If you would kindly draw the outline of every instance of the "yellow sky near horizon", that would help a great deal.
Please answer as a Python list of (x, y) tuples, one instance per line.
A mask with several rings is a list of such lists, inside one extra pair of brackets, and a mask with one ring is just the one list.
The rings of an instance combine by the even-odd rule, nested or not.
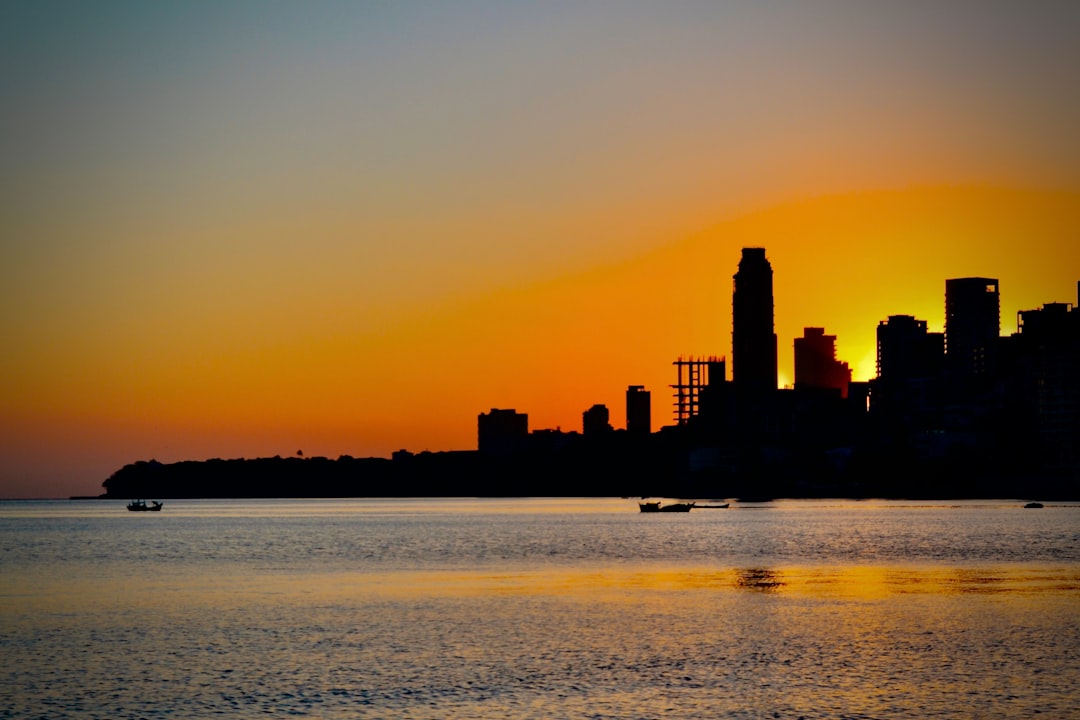
[[(989, 188), (920, 188), (818, 197), (742, 215), (621, 261), (398, 311), (393, 321), (364, 328), (327, 317), (304, 323), (268, 319), (252, 327), (256, 314), (223, 320), (198, 309), (185, 320), (201, 326), (162, 325), (145, 334), (88, 335), (81, 341), (65, 338), (79, 362), (44, 346), (36, 357), (8, 356), (4, 375), (18, 377), (4, 418), (7, 437), (73, 431), (76, 445), (108, 450), (114, 463), (154, 457), (162, 461), (280, 454), (387, 455), (397, 449), (474, 449), (476, 415), (493, 407), (513, 407), (530, 415), (530, 427), (580, 430), (581, 412), (596, 402), (608, 404), (614, 424), (621, 427), (625, 386), (644, 383), (653, 393), (654, 427), (670, 423), (671, 361), (680, 355), (730, 355), (731, 280), (743, 246), (764, 246), (773, 267), (781, 384), (792, 381), (792, 342), (805, 326), (823, 326), (838, 337), (838, 353), (862, 381), (872, 377), (876, 323), (891, 314), (913, 314), (941, 331), (946, 277), (989, 276), (1001, 280), (1002, 334), (1015, 331), (1015, 312), (1055, 301), (1074, 302), (1080, 252), (1074, 240), (1080, 221), (1080, 193), (1020, 191)], [(140, 322), (153, 325), (153, 307)]]

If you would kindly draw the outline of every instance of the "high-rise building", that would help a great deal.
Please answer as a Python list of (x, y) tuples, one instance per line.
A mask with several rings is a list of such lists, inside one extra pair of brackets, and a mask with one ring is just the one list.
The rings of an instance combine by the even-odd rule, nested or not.
[(944, 335), (927, 331), (927, 322), (908, 315), (892, 315), (877, 326), (877, 376), (872, 383), (869, 406), (872, 412), (904, 425), (926, 425), (933, 420), (939, 405), (939, 393), (944, 357)]
[(595, 404), (590, 409), (583, 412), (583, 435), (588, 436), (601, 435), (612, 431), (608, 407), (602, 404)]
[(651, 433), (651, 394), (642, 385), (628, 386), (626, 393), (626, 429), (628, 433), (634, 434), (647, 435)]
[(795, 388), (813, 388), (838, 390), (842, 398), (847, 398), (848, 388), (851, 381), (851, 371), (847, 363), (837, 360), (835, 344), (836, 336), (824, 334), (824, 328), (805, 327), (803, 337), (794, 339)]
[(481, 413), (478, 417), (478, 448), (481, 453), (499, 455), (513, 454), (523, 449), (528, 439), (528, 415), (512, 409), (493, 409), (488, 413)]
[(738, 392), (764, 392), (777, 389), (777, 339), (774, 329), (774, 311), (772, 285), (772, 268), (766, 257), (764, 248), (743, 248), (737, 272), (734, 276), (732, 342), (732, 364), (733, 382)]
[(1076, 373), (1080, 365), (1080, 308), (1064, 303), (1050, 303), (1037, 310), (1019, 311), (1018, 316), (1018, 332), (1011, 337), (1012, 372), (1008, 382), (1019, 391), (1019, 406), (1011, 407), (1011, 414), (1019, 420), (1018, 434), (1026, 434), (1035, 440), (1037, 462), (1045, 469), (1057, 471), (1080, 471), (1080, 376)]
[(999, 286), (997, 279), (973, 277), (946, 280), (945, 349), (951, 382), (967, 386), (984, 384), (993, 379), (997, 371), (997, 353), (1000, 331)]
[(927, 322), (908, 315), (894, 315), (880, 322), (877, 329), (877, 377), (884, 382), (902, 382), (913, 379), (933, 377), (940, 372), (944, 356), (944, 336), (940, 333), (930, 333), (927, 329)]

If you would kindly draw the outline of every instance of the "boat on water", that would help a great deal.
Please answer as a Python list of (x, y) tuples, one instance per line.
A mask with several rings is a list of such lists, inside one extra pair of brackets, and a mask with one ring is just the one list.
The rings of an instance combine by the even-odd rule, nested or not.
[(699, 505), (695, 504), (694, 507), (698, 509), (727, 509), (730, 507), (730, 503), (724, 503), (722, 504), (711, 504)]
[(1042, 508), (1045, 506), (1039, 502), (1030, 502), (1024, 505), (1024, 509), (1037, 509)]
[(144, 500), (139, 499), (133, 500), (127, 504), (127, 510), (132, 511), (159, 511), (163, 508), (163, 503), (158, 501), (153, 501), (148, 505)]
[(654, 502), (640, 502), (639, 505), (640, 512), (646, 513), (655, 512), (689, 512), (696, 504), (692, 502), (686, 503), (678, 503), (664, 504), (659, 500)]

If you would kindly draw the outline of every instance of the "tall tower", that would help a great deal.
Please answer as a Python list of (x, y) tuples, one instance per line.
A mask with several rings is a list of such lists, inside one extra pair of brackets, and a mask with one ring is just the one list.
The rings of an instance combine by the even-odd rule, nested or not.
[(626, 392), (626, 429), (628, 433), (636, 435), (649, 435), (651, 431), (651, 394), (642, 385), (629, 386)]
[(772, 283), (772, 268), (766, 257), (764, 248), (743, 248), (737, 272), (734, 276), (733, 302), (732, 361), (733, 382), (738, 392), (764, 392), (777, 389), (777, 339), (774, 329), (774, 313)]
[(997, 346), (1000, 332), (999, 297), (998, 279), (973, 277), (946, 280), (945, 347), (947, 364), (953, 381), (966, 385), (980, 385), (992, 380), (997, 370)]

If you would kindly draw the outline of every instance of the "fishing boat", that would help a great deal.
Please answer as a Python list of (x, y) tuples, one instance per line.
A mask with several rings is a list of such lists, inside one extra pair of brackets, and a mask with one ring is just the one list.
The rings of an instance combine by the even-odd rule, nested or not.
[(158, 501), (153, 501), (148, 505), (144, 500), (139, 499), (133, 500), (127, 504), (127, 510), (132, 511), (159, 511), (163, 508), (163, 503)]
[(688, 512), (694, 507), (695, 503), (691, 502), (687, 503), (678, 503), (664, 504), (660, 501), (639, 502), (639, 511), (644, 513), (659, 512)]

